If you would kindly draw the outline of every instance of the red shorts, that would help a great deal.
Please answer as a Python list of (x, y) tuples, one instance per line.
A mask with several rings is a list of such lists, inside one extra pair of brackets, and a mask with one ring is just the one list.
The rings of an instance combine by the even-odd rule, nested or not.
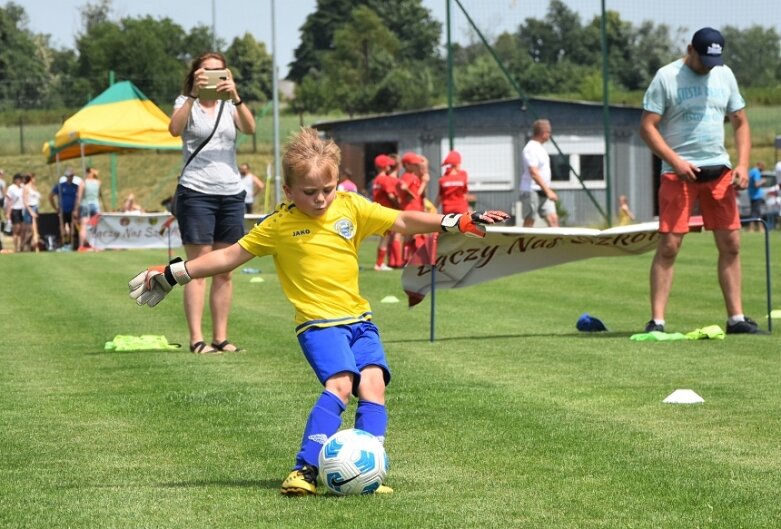
[(689, 219), (695, 203), (699, 201), (700, 211), (702, 215), (705, 229), (710, 230), (720, 229), (727, 230), (736, 230), (740, 228), (740, 220), (735, 189), (732, 184), (732, 171), (728, 170), (719, 178), (709, 182), (697, 183), (681, 181), (675, 173), (662, 173), (659, 194), (659, 233), (689, 233)]

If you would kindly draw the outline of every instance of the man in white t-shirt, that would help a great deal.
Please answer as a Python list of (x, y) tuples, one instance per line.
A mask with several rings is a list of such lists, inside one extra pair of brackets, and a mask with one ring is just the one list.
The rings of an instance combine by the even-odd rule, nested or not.
[(550, 227), (559, 227), (559, 222), (556, 210), (556, 203), (558, 197), (551, 187), (551, 171), (550, 158), (543, 145), (550, 139), (552, 130), (550, 122), (545, 119), (539, 119), (532, 124), (532, 137), (522, 151), (522, 157), (524, 170), (520, 182), (520, 199), (522, 210), (524, 227), (533, 227), (537, 218), (543, 218)]
[(245, 213), (250, 214), (253, 212), (253, 206), (256, 194), (264, 190), (265, 186), (262, 180), (255, 175), (250, 170), (250, 166), (246, 163), (244, 163), (239, 166), (239, 172), (241, 176), (242, 185), (246, 191), (245, 202)]
[(776, 184), (781, 184), (781, 160), (779, 160), (776, 164), (774, 169), (776, 178)]

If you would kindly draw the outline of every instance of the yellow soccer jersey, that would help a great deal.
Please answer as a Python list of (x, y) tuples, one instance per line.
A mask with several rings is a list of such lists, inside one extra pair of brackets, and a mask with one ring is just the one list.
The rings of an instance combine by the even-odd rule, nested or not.
[(283, 203), (270, 215), (265, 218), (238, 242), (242, 248), (256, 256), (272, 255), (274, 259), (278, 276), (285, 294), (295, 307), (296, 332), (300, 333), (311, 327), (328, 327), (371, 319), (371, 306), (359, 293), (359, 273), (358, 248), (366, 237), (373, 234), (382, 235), (391, 228), (400, 212), (370, 202), (358, 193), (337, 192), (337, 196), (325, 214), (318, 219), (305, 215), (291, 203)]

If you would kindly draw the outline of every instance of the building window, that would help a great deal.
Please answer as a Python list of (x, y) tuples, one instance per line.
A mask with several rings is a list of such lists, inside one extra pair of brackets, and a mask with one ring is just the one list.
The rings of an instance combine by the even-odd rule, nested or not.
[[(454, 137), (455, 148), (462, 156), (462, 169), (468, 173), (468, 184), (470, 191), (489, 191), (510, 190), (514, 188), (514, 160), (513, 137), (509, 136), (482, 136)], [(449, 139), (443, 139), (440, 146), (443, 158), (449, 151)], [(430, 160), (429, 164), (433, 179), (437, 178), (434, 171), (441, 161)]]
[(604, 155), (600, 154), (580, 154), (580, 176), (583, 181), (604, 181)]
[(551, 169), (551, 178), (553, 182), (570, 182), (570, 156), (565, 154), (563, 155), (556, 154), (550, 155)]
[(582, 136), (555, 136), (554, 139), (561, 150), (563, 154), (559, 154), (552, 143), (547, 143), (545, 147), (551, 158), (552, 187), (556, 189), (568, 189), (581, 188), (581, 185), (574, 173), (578, 174), (589, 189), (601, 189), (605, 187), (604, 148), (604, 140), (598, 137)]

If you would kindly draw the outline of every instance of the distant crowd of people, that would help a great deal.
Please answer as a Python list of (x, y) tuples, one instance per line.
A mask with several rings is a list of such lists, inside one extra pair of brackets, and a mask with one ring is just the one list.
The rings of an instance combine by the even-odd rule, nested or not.
[[(48, 198), (48, 202), (53, 212), (57, 215), (59, 227), (58, 240), (63, 248), (72, 248), (83, 251), (90, 249), (88, 237), (88, 226), (101, 212), (108, 211), (102, 192), (101, 182), (98, 169), (88, 166), (83, 178), (77, 175), (72, 167), (68, 166), (54, 184), (46, 196), (39, 190), (36, 174), (31, 172), (18, 172), (13, 175), (10, 182), (6, 183), (4, 170), (0, 168), (0, 221), (4, 233), (12, 238), (10, 247), (4, 248), (0, 237), (0, 250), (11, 252), (39, 251), (48, 248), (46, 242), (42, 240), (39, 219), (44, 197)], [(143, 208), (136, 203), (133, 193), (129, 193), (118, 210), (122, 212), (135, 213), (142, 212)]]
[[(128, 192), (121, 201), (117, 209), (107, 207), (102, 190), (99, 169), (88, 166), (82, 179), (71, 166), (67, 166), (52, 187), (47, 195), (39, 191), (36, 175), (30, 172), (16, 172), (7, 183), (4, 169), (0, 169), (0, 230), (12, 239), (5, 248), (0, 236), (0, 250), (6, 252), (25, 252), (51, 249), (43, 239), (39, 227), (39, 215), (43, 203), (47, 198), (50, 209), (58, 216), (59, 232), (56, 238), (58, 247), (83, 251), (90, 251), (89, 228), (100, 213), (111, 211), (137, 215), (148, 210), (137, 199), (133, 192)], [(259, 195), (266, 189), (263, 180), (251, 172), (249, 163), (242, 163), (239, 167), (242, 188), (246, 191), (243, 208), (245, 213), (252, 214)]]

